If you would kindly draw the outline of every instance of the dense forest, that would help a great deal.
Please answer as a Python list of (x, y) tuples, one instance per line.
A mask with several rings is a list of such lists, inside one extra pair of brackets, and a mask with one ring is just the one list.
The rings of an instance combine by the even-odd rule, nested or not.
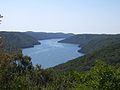
[(4, 54), (6, 53), (2, 54), (0, 54), (1, 61), (0, 62), (0, 89), (3, 90), (119, 90), (120, 86), (120, 69), (110, 65), (106, 64), (100, 60), (97, 60), (94, 65), (90, 68), (90, 70), (82, 72), (79, 72), (72, 70), (68, 72), (60, 72), (53, 69), (43, 70), (40, 65), (33, 66), (31, 61), (30, 57), (26, 56), (23, 56), (22, 54), (14, 55)]
[(7, 52), (9, 52), (17, 50), (23, 48), (32, 47), (37, 44), (40, 44), (40, 42), (38, 42), (38, 40), (30, 36), (20, 32), (0, 32), (0, 35), (1, 39), (0, 37), (1, 41), (0, 50)]
[(104, 34), (80, 34), (72, 36), (58, 42), (65, 43), (79, 44), (79, 45), (81, 48), (80, 52), (89, 53), (90, 53), (96, 50), (100, 49), (109, 45), (113, 45), (115, 43), (119, 43), (120, 39), (120, 34), (113, 35), (107, 34), (108, 35)]
[(74, 35), (75, 34), (69, 33), (64, 34), (66, 33), (51, 33), (41, 32), (37, 32), (27, 31), (29, 32), (24, 32), (24, 33), (33, 37), (37, 39), (38, 40), (51, 39), (63, 38), (67, 38)]
[[(117, 67), (119, 67), (120, 65), (120, 41), (119, 43), (120, 39), (119, 37), (117, 41), (117, 39), (115, 39), (115, 42), (114, 39), (115, 38), (111, 39), (111, 44), (105, 43), (107, 46), (100, 47), (102, 46), (99, 45), (104, 45), (105, 40), (106, 42), (110, 42), (109, 41), (109, 38), (108, 41), (106, 41), (106, 39), (101, 42), (99, 42), (96, 44), (99, 46), (95, 47), (96, 45), (93, 45), (94, 41), (93, 43), (90, 43), (94, 46), (89, 48), (92, 48), (95, 50), (90, 53), (88, 53), (81, 57), (67, 62), (63, 64), (61, 64), (57, 66), (53, 67), (56, 69), (60, 71), (68, 71), (72, 70), (79, 71), (84, 71), (88, 70), (94, 65), (96, 60), (99, 59), (107, 63), (108, 64), (113, 65)], [(100, 48), (98, 49), (94, 49), (95, 48)], [(88, 45), (91, 45), (89, 43), (88, 43)], [(88, 47), (90, 46), (88, 46), (86, 46)], [(89, 50), (88, 52), (90, 52)]]
[[(40, 65), (33, 66), (31, 60), (32, 59), (28, 56), (24, 56), (20, 50), (19, 53), (13, 53), (1, 52), (0, 55), (0, 90), (119, 90), (120, 86), (120, 67), (119, 69), (120, 63), (120, 35), (75, 35), (64, 40), (72, 40), (67, 43), (72, 43), (79, 44), (85, 54), (85, 55), (76, 59), (72, 60), (60, 65), (56, 66), (52, 68), (44, 69), (42, 69)], [(1, 37), (0, 41), (1, 45), (4, 40)], [(11, 42), (11, 45), (14, 45), (14, 42)], [(73, 37), (77, 37), (78, 38), (73, 38)], [(62, 42), (64, 41), (59, 41)]]

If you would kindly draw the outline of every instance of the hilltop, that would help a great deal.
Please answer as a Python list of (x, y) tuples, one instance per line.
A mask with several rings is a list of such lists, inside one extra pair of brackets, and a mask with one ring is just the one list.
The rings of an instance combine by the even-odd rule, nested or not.
[(23, 32), (26, 34), (33, 37), (34, 38), (38, 40), (51, 39), (63, 38), (67, 38), (74, 35), (75, 34), (70, 33), (64, 34), (66, 33), (53, 33), (39, 32), (35, 32), (29, 31), (27, 32)]

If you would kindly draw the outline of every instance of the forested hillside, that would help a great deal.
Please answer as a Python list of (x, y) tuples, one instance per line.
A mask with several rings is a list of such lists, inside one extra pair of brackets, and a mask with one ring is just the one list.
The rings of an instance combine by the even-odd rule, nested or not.
[[(82, 42), (82, 39), (79, 39), (81, 42), (79, 42), (79, 44), (82, 43), (81, 45), (83, 51), (86, 52), (84, 56), (81, 57), (67, 62), (63, 64), (59, 65), (53, 68), (60, 71), (71, 71), (69, 70), (84, 71), (89, 70), (94, 64), (97, 59), (98, 59), (102, 60), (108, 64), (115, 65), (113, 66), (119, 67), (120, 65), (120, 35), (100, 35), (96, 36), (98, 35), (92, 35), (94, 36), (90, 35), (91, 36), (82, 35), (85, 36), (89, 39), (86, 41), (84, 41)], [(90, 39), (90, 36), (92, 37), (92, 39)]]
[(34, 38), (30, 36), (23, 33), (17, 32), (0, 32), (0, 38), (1, 36), (0, 41), (1, 41), (0, 44), (0, 49), (6, 51), (10, 51), (19, 49), (23, 48), (32, 47), (36, 44), (40, 44), (37, 39)]
[(74, 35), (75, 34), (69, 33), (68, 34), (62, 33), (53, 33), (39, 32), (35, 32), (27, 31), (29, 32), (24, 32), (24, 33), (33, 37), (37, 39), (38, 40), (51, 39), (64, 38), (66, 38)]
[[(20, 53), (16, 55), (17, 54), (14, 54), (0, 53), (0, 90), (119, 90), (120, 86), (120, 69), (110, 65), (106, 64), (100, 60), (97, 60), (91, 68), (85, 72), (86, 71), (81, 72), (77, 72), (76, 69), (78, 67), (77, 63), (74, 63), (76, 68), (70, 70), (70, 69), (67, 70), (67, 72), (60, 72), (60, 70), (56, 71), (57, 70), (50, 69), (46, 70), (42, 69), (40, 65), (33, 66), (31, 60), (31, 58), (27, 56), (24, 56)], [(67, 67), (69, 68), (71, 66), (68, 65)], [(84, 60), (86, 61), (85, 58)]]
[(120, 41), (120, 34), (114, 35), (99, 34), (78, 34), (80, 35), (75, 35), (71, 37), (69, 37), (61, 41), (58, 42), (62, 43), (66, 43), (79, 44), (81, 48), (81, 50), (79, 51), (86, 53), (90, 53), (96, 50), (100, 49), (109, 45), (111, 45), (115, 43), (119, 43)]

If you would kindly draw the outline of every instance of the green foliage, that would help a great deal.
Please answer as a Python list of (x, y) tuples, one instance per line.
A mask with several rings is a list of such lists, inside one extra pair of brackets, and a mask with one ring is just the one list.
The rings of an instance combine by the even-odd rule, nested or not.
[(35, 67), (33, 66), (31, 62), (31, 58), (27, 56), (24, 56), (20, 53), (16, 55), (12, 54), (13, 55), (9, 54), (4, 54), (6, 53), (2, 54), (0, 52), (0, 90), (32, 90), (41, 89), (41, 88), (46, 86), (47, 84), (51, 79), (49, 76), (50, 75), (49, 71), (44, 71), (46, 70), (40, 68), (42, 67), (38, 65)]
[(22, 48), (32, 47), (36, 44), (39, 44), (38, 40), (30, 36), (20, 32), (0, 32), (0, 38), (1, 36), (0, 40), (1, 38), (0, 43), (0, 49), (3, 53), (3, 51), (8, 52), (15, 51)]
[(87, 72), (84, 78), (84, 79), (83, 83), (87, 86), (94, 88), (92, 89), (105, 90), (118, 90), (120, 88), (120, 84), (119, 80), (120, 82), (120, 76), (119, 78), (120, 72), (120, 70), (115, 68), (115, 67), (110, 66), (100, 61), (97, 61), (94, 67), (92, 67), (90, 71)]
[(85, 54), (94, 52), (95, 51), (102, 48), (107, 46), (110, 45), (114, 45), (115, 43), (119, 43), (120, 41), (120, 34), (114, 35), (99, 34), (77, 34), (79, 35), (75, 35), (67, 38), (61, 41), (58, 42), (65, 43), (79, 44), (81, 48), (79, 51), (80, 52), (84, 52)]
[(85, 71), (90, 69), (95, 63), (96, 59), (100, 59), (107, 63), (108, 64), (113, 65), (117, 67), (119, 67), (120, 65), (120, 42), (115, 42), (107, 46), (97, 50), (91, 53), (87, 54), (83, 56), (67, 62), (54, 67), (53, 68), (58, 71), (63, 71), (61, 72), (65, 71), (64, 72), (72, 70), (79, 71)]
[(12, 54), (14, 55), (7, 54), (3, 53), (5, 54), (0, 54), (0, 90), (118, 90), (120, 87), (120, 69), (115, 69), (117, 68), (104, 63), (103, 61), (99, 60), (96, 61), (96, 62), (89, 71), (79, 72), (72, 70), (73, 71), (63, 72), (56, 71), (52, 69), (48, 69), (46, 70), (42, 69), (40, 65), (33, 66), (31, 62), (31, 58), (27, 56), (24, 56), (20, 53), (16, 55)]
[(68, 34), (62, 33), (53, 33), (39, 32), (35, 32), (30, 31), (26, 32), (23, 32), (26, 34), (33, 37), (38, 40), (51, 39), (64, 38), (66, 38), (74, 35), (75, 34), (69, 33)]
[(100, 60), (97, 60), (95, 64), (89, 71), (83, 72), (70, 71), (66, 73), (66, 72), (57, 76), (53, 81), (52, 84), (47, 87), (47, 88), (52, 87), (52, 90), (119, 90), (120, 86), (120, 69), (117, 69), (114, 67), (106, 64)]

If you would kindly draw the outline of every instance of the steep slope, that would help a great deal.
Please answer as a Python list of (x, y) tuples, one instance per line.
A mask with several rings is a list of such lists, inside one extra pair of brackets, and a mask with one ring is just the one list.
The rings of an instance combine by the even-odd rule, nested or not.
[[(86, 55), (83, 56), (73, 60), (67, 62), (63, 64), (61, 64), (52, 68), (56, 69), (55, 70), (64, 72), (72, 70), (75, 71), (85, 71), (90, 69), (95, 63), (95, 61), (99, 59), (104, 61), (108, 64), (115, 65), (113, 66), (119, 67), (120, 65), (120, 35), (107, 35), (106, 39), (105, 37), (104, 35), (104, 37), (105, 39), (97, 38), (95, 38), (88, 42), (89, 43), (85, 42), (88, 44), (85, 44), (81, 47), (85, 48), (82, 50), (86, 50), (87, 47)], [(91, 51), (89, 50), (92, 50), (88, 48), (90, 48), (92, 47), (95, 49)]]
[(106, 47), (106, 46), (111, 44), (115, 42), (119, 42), (120, 40), (120, 34), (116, 35), (111, 35), (99, 34), (101, 35), (95, 34), (78, 34), (80, 35), (76, 35), (68, 38), (58, 42), (64, 43), (68, 43), (79, 44), (81, 48), (81, 50), (79, 51), (86, 53), (90, 53), (98, 49), (101, 49), (102, 47)]
[(67, 33), (69, 34), (59, 33), (51, 33), (39, 32), (35, 32), (27, 31), (29, 32), (24, 32), (24, 33), (33, 37), (37, 39), (38, 40), (51, 39), (62, 38), (66, 38), (74, 35), (75, 34)]
[(8, 51), (12, 51), (11, 50), (23, 48), (32, 47), (36, 44), (40, 44), (36, 39), (30, 36), (23, 33), (17, 32), (0, 32), (0, 35), (1, 39), (0, 37), (1, 41), (1, 47), (0, 48)]
[(94, 52), (90, 54), (86, 54), (86, 55), (81, 57), (67, 62), (63, 64), (61, 64), (57, 66), (54, 67), (55, 70), (64, 72), (72, 70), (75, 71), (85, 71), (90, 69), (95, 63), (95, 61), (99, 59), (105, 61), (107, 63), (115, 66), (118, 67), (120, 66), (120, 41), (119, 43), (115, 43), (112, 45), (107, 46), (99, 50), (97, 50)]

